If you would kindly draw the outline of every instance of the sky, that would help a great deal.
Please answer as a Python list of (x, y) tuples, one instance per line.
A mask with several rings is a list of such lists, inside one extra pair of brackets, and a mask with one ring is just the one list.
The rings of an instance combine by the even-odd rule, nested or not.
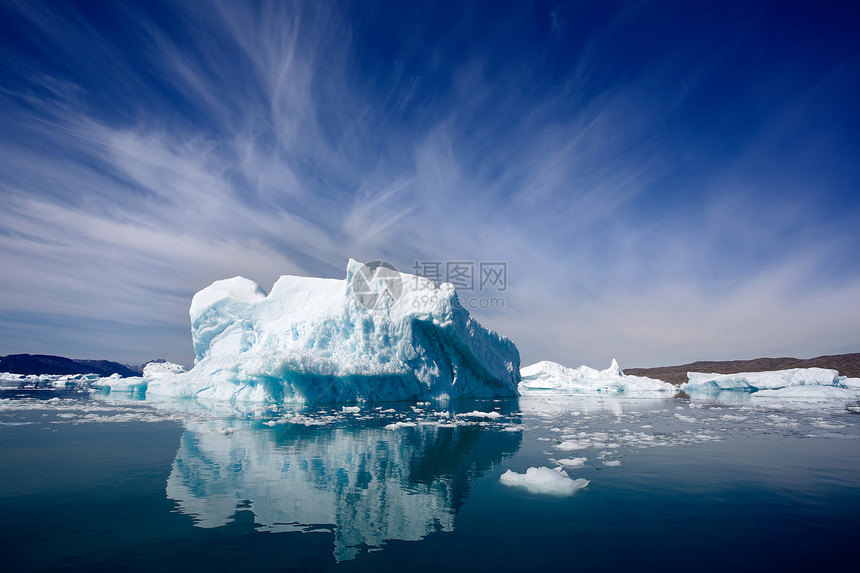
[(849, 1), (789, 2), (436, 1), (432, 2), (1, 2), (0, 7), (0, 354), (39, 353), (140, 363), (159, 357), (189, 365), (193, 362), (188, 309), (192, 295), (215, 280), (241, 274), (268, 289), (281, 274), (344, 278), (347, 259), (387, 261), (404, 272), (427, 263), (505, 263), (507, 287), (464, 292), (480, 322), (515, 340), (524, 365), (541, 360), (605, 368), (614, 356), (626, 368), (769, 356), (807, 357), (860, 350), (860, 7)]

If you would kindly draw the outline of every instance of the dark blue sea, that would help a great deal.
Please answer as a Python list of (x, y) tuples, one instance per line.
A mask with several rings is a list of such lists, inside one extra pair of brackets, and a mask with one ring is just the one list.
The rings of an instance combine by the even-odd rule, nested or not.
[[(541, 396), (515, 399), (414, 404), (315, 405), (301, 408), (133, 399), (127, 395), (6, 388), (0, 398), (0, 570), (5, 571), (429, 571), (671, 571), (856, 570), (860, 543), (860, 417), (845, 410), (671, 398), (655, 399)], [(569, 479), (589, 479), (587, 487), (566, 492), (506, 485), (499, 477), (508, 470), (524, 475), (530, 467), (563, 468)]]

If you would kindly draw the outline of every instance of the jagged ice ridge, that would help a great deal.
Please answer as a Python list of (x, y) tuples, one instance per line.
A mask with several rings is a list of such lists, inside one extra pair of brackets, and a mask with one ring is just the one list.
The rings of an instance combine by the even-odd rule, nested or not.
[(186, 373), (166, 365), (147, 371), (137, 384), (149, 394), (262, 402), (348, 402), (517, 396), (520, 360), (515, 343), (478, 323), (460, 304), (453, 286), (447, 282), (437, 286), (430, 280), (381, 267), (373, 268), (350, 259), (345, 280), (281, 276), (267, 295), (260, 285), (241, 276), (218, 281), (194, 295), (190, 310), (196, 366)]

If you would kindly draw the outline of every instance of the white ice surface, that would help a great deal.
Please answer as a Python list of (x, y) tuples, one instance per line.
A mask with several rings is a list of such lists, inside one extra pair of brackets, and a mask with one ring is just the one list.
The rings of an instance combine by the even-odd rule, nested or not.
[(38, 388), (54, 388), (58, 389), (77, 388), (87, 388), (91, 386), (93, 382), (99, 379), (98, 374), (74, 374), (58, 375), (54, 374), (26, 375), (4, 372), (0, 372), (0, 386), (18, 386)]
[(167, 362), (150, 362), (145, 365), (143, 371), (143, 377), (148, 378), (154, 378), (165, 375), (184, 373), (186, 370), (183, 366), (175, 363)]
[(571, 479), (567, 473), (560, 468), (554, 470), (547, 467), (529, 467), (523, 475), (509, 470), (500, 476), (500, 480), (504, 485), (525, 487), (530, 493), (558, 495), (569, 495), (591, 483), (585, 479)]
[(654, 392), (673, 393), (677, 390), (672, 384), (647, 377), (624, 375), (614, 358), (609, 368), (604, 370), (597, 370), (584, 365), (577, 368), (569, 368), (555, 362), (543, 361), (520, 369), (522, 380), (519, 387), (521, 394), (551, 391), (588, 394), (607, 393), (643, 394)]
[(860, 378), (841, 377), (840, 380), (841, 385), (847, 388), (860, 390)]
[(568, 467), (581, 467), (587, 462), (588, 458), (586, 457), (578, 457), (574, 458), (566, 458), (557, 460), (557, 463), (563, 466)]
[(688, 372), (688, 381), (680, 386), (686, 392), (713, 392), (725, 390), (740, 390), (754, 392), (758, 390), (772, 390), (794, 386), (839, 386), (840, 376), (836, 370), (817, 368), (796, 368), (776, 371), (754, 372), (746, 372), (734, 374), (723, 374)]

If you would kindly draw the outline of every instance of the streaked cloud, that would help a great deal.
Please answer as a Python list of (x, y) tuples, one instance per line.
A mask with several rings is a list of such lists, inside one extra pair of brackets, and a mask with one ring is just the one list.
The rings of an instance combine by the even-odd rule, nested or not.
[[(512, 13), (394, 7), (382, 16), (378, 4), (256, 3), (105, 5), (101, 18), (67, 5), (24, 3), (4, 7), (5, 21), (18, 30), (2, 43), (0, 174), (0, 353), (39, 352), (138, 361), (161, 356), (187, 363), (191, 360), (186, 311), (192, 293), (216, 279), (242, 274), (269, 288), (281, 273), (341, 277), (347, 258), (386, 259), (407, 271), (415, 260), (506, 261), (510, 283), (504, 311), (477, 312), (481, 320), (516, 339), (526, 362), (547, 359), (600, 366), (614, 356), (628, 366), (777, 354), (809, 355), (857, 349), (860, 289), (857, 144), (858, 46), (833, 31), (817, 30), (817, 45), (803, 56), (767, 53), (761, 42), (788, 43), (793, 24), (771, 29), (767, 9), (751, 15), (747, 26), (735, 29), (729, 13), (707, 28), (693, 8), (669, 16), (666, 30), (649, 31), (637, 8), (519, 7)], [(672, 27), (672, 18), (687, 18), (688, 30)], [(679, 45), (667, 45), (653, 34), (669, 34)], [(415, 29), (392, 27), (392, 17)]]

